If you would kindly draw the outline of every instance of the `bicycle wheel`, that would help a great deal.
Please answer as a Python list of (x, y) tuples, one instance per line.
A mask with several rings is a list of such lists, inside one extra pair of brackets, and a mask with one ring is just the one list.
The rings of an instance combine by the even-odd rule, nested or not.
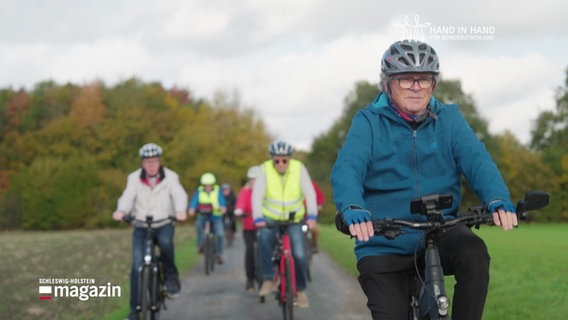
[(151, 285), (152, 277), (151, 270), (149, 266), (144, 266), (142, 271), (141, 278), (140, 295), (141, 319), (146, 320), (152, 320), (151, 303)]
[(225, 228), (225, 237), (228, 249), (230, 247), (232, 247), (234, 238), (234, 233), (232, 229), (232, 223), (230, 219), (226, 217), (225, 218), (224, 224)]
[[(282, 304), (283, 315), (285, 320), (293, 320), (294, 297), (294, 293), (292, 279), (292, 271), (291, 260), (288, 258), (284, 258), (286, 259), (285, 264), (284, 277), (283, 281), (285, 286), (284, 295), (283, 299)], [(282, 292), (279, 293), (282, 294)]]
[(211, 234), (207, 233), (209, 234), (206, 234), (203, 246), (204, 256), (204, 262), (205, 274), (209, 276), (211, 269), (210, 267), (212, 263), (211, 264), (212, 256), (211, 251), (213, 250), (211, 240)]
[(210, 245), (211, 249), (210, 254), (210, 270), (214, 272), (216, 260), (216, 237), (214, 234), (210, 234)]
[(164, 299), (164, 295), (161, 276), (161, 269), (159, 265), (157, 265), (153, 268), (152, 277), (152, 285), (150, 289), (151, 291), (151, 305), (150, 303), (151, 311), (151, 320), (155, 320), (159, 318), (159, 313)]

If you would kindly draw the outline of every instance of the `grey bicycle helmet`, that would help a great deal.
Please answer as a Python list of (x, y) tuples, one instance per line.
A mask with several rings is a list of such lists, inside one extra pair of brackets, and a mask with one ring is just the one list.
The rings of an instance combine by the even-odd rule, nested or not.
[(381, 71), (383, 75), (389, 77), (397, 74), (415, 72), (424, 72), (436, 74), (439, 74), (439, 61), (436, 51), (429, 45), (423, 42), (412, 40), (404, 40), (393, 43), (385, 52), (381, 61)]
[(275, 141), (269, 145), (269, 151), (270, 155), (275, 156), (288, 156), (292, 154), (293, 153), (293, 149), (291, 145), (286, 142), (282, 141)]
[(144, 145), (139, 149), (139, 155), (142, 159), (154, 157), (161, 157), (162, 153), (162, 148), (158, 145), (154, 143), (148, 143)]

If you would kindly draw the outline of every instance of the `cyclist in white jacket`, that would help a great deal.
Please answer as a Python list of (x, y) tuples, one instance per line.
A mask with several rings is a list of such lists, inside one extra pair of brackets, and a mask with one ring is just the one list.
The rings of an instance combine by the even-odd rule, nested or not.
[[(155, 221), (163, 220), (175, 214), (177, 221), (187, 220), (186, 212), (188, 197), (186, 192), (180, 182), (178, 175), (173, 171), (161, 165), (162, 148), (154, 143), (147, 143), (138, 151), (141, 158), (141, 168), (129, 174), (126, 187), (118, 201), (117, 209), (113, 214), (113, 220), (122, 221), (127, 214), (131, 214), (135, 219), (144, 221), (147, 215), (151, 215)], [(178, 271), (175, 265), (173, 240), (174, 232), (174, 227), (170, 220), (152, 224), (160, 249), (166, 287), (170, 297), (175, 297), (179, 294), (180, 286)], [(138, 267), (142, 262), (144, 241), (146, 230), (143, 225), (135, 223), (132, 238), (132, 266), (130, 280), (131, 280), (130, 313), (126, 319), (133, 320), (140, 319), (136, 310), (138, 303)]]

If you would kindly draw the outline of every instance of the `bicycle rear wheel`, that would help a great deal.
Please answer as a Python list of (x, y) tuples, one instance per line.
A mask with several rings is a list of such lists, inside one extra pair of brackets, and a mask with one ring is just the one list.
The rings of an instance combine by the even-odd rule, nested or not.
[[(285, 286), (284, 295), (282, 303), (282, 308), (284, 320), (293, 320), (294, 297), (294, 293), (292, 279), (292, 269), (291, 260), (285, 257), (286, 261), (285, 262), (284, 279), (281, 280)], [(282, 291), (279, 293), (282, 294)]]

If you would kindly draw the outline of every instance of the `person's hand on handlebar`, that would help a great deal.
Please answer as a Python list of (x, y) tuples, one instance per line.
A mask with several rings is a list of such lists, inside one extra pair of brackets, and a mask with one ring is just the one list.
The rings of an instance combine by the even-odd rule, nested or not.
[(309, 229), (312, 229), (316, 227), (317, 225), (317, 215), (312, 214), (308, 214), (305, 222)]
[(123, 220), (126, 215), (127, 214), (121, 211), (114, 211), (112, 215), (113, 220), (121, 222)]
[(358, 240), (363, 241), (368, 241), (370, 237), (374, 236), (374, 232), (373, 225), (371, 219), (371, 214), (368, 210), (360, 209), (352, 208), (354, 209), (348, 209), (343, 212), (343, 219), (349, 228), (350, 234), (355, 237), (356, 236)]
[(263, 218), (258, 218), (254, 220), (254, 223), (257, 228), (262, 228), (267, 226), (266, 220)]
[(517, 216), (515, 212), (515, 206), (511, 202), (507, 200), (499, 199), (491, 202), (488, 206), (489, 211), (493, 214), (493, 220), (496, 226), (501, 226), (503, 230), (507, 231), (512, 229), (518, 225), (518, 221)]
[(178, 213), (177, 211), (175, 217), (177, 221), (185, 221), (187, 219), (187, 215), (185, 211), (179, 211)]

